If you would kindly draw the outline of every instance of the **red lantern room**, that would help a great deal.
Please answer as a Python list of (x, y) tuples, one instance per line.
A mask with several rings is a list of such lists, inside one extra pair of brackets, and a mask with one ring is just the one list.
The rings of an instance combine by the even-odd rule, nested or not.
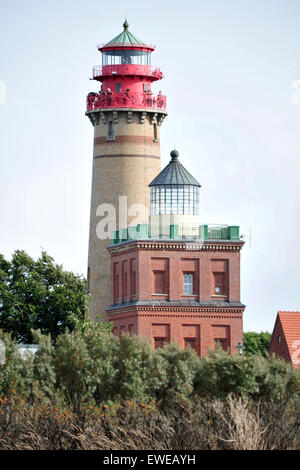
[(163, 75), (159, 68), (151, 65), (151, 54), (154, 50), (155, 46), (146, 44), (133, 35), (129, 30), (129, 25), (126, 19), (123, 25), (124, 31), (106, 44), (98, 46), (98, 50), (102, 53), (102, 65), (93, 68), (93, 79), (101, 82), (101, 89), (99, 93), (90, 93), (87, 98), (87, 111), (102, 108), (121, 108), (156, 109), (161, 110), (166, 109), (166, 97), (160, 93), (156, 96), (152, 94), (151, 86), (152, 82), (163, 78)]

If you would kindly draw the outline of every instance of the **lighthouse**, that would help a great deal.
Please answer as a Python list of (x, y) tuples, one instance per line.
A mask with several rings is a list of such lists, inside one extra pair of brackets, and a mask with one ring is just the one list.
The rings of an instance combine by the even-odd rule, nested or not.
[(151, 90), (153, 82), (161, 80), (163, 75), (159, 67), (151, 65), (151, 58), (155, 46), (143, 42), (130, 32), (127, 20), (123, 23), (123, 31), (107, 44), (97, 46), (102, 56), (102, 64), (93, 68), (93, 79), (99, 82), (99, 93), (88, 93), (86, 114), (94, 127), (94, 139), (89, 243), (88, 266), (88, 289), (91, 295), (91, 316), (102, 321), (108, 319), (105, 312), (111, 303), (111, 287), (110, 258), (107, 246), (111, 244), (112, 233), (129, 227), (148, 223), (150, 211), (150, 190), (149, 185), (161, 170), (160, 151), (160, 127), (166, 115), (166, 98), (161, 91), (155, 93)]

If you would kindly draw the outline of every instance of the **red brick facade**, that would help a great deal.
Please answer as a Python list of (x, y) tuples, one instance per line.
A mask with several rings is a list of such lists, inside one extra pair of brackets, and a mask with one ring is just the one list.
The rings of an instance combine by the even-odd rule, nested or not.
[(183, 348), (190, 346), (202, 357), (218, 343), (225, 349), (237, 354), (236, 345), (243, 340), (242, 315), (245, 307), (240, 302), (240, 252), (243, 242), (237, 241), (211, 241), (203, 243), (176, 241), (133, 240), (110, 246), (112, 281), (112, 305), (107, 311), (109, 320), (114, 324), (114, 333), (119, 336), (123, 332), (136, 334), (149, 341), (155, 349), (167, 342), (176, 342)]

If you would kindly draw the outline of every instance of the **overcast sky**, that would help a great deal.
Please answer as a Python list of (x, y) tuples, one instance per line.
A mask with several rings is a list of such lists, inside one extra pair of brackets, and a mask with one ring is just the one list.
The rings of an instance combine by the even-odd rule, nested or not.
[(241, 257), (241, 301), (247, 305), (244, 317), (244, 330), (272, 330), (277, 310), (300, 310), (299, 281), (300, 256), (299, 252), (300, 110), (300, 0), (256, 0), (156, 1), (146, 2), (116, 0), (112, 3), (96, 0), (0, 0), (0, 252), (9, 258), (15, 249), (23, 249), (36, 259), (43, 248), (68, 270), (86, 274), (92, 165), (93, 128), (85, 114), (85, 99), (88, 92), (99, 90), (99, 83), (90, 81), (92, 66), (102, 63), (96, 44), (107, 42), (121, 32), (125, 14), (130, 25), (130, 31), (143, 41), (156, 44), (156, 49), (152, 56), (152, 64), (160, 66), (166, 78), (153, 87), (154, 91), (162, 90), (168, 97), (168, 115), (161, 128), (161, 145), (162, 167), (168, 163), (170, 150), (176, 146), (180, 153), (180, 160), (201, 184), (201, 222), (240, 225), (246, 241)]

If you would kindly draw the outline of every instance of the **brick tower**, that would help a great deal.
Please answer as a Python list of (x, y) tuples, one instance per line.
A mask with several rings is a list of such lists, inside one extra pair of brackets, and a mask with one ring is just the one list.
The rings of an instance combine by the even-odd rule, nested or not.
[(90, 93), (87, 97), (87, 115), (94, 127), (94, 144), (88, 267), (88, 288), (92, 298), (91, 311), (92, 317), (97, 317), (101, 320), (107, 320), (105, 311), (110, 304), (110, 266), (109, 255), (106, 248), (111, 242), (110, 238), (113, 231), (123, 229), (133, 224), (148, 222), (149, 208), (149, 184), (160, 171), (160, 141), (159, 128), (166, 115), (166, 97), (159, 92), (157, 96), (153, 94), (151, 88), (152, 82), (162, 79), (163, 75), (159, 68), (151, 66), (151, 55), (154, 50), (154, 46), (143, 43), (130, 32), (128, 24), (126, 20), (123, 25), (124, 31), (108, 43), (97, 48), (102, 54), (102, 65), (93, 68), (93, 79), (101, 82), (101, 90), (97, 93)]
[(112, 283), (111, 288), (111, 307), (107, 310), (109, 321), (114, 324), (114, 333), (119, 336), (123, 331), (135, 334), (151, 341), (155, 349), (168, 342), (175, 342), (183, 348), (193, 347), (201, 358), (217, 344), (233, 353), (238, 353), (238, 344), (243, 342), (243, 312), (245, 307), (240, 301), (240, 251), (244, 243), (239, 239), (239, 226), (215, 226), (201, 225), (199, 219), (199, 195), (200, 185), (178, 160), (178, 151), (172, 150), (170, 164), (150, 183), (151, 193), (151, 212), (149, 223), (115, 232), (112, 243), (108, 248), (111, 258)]

